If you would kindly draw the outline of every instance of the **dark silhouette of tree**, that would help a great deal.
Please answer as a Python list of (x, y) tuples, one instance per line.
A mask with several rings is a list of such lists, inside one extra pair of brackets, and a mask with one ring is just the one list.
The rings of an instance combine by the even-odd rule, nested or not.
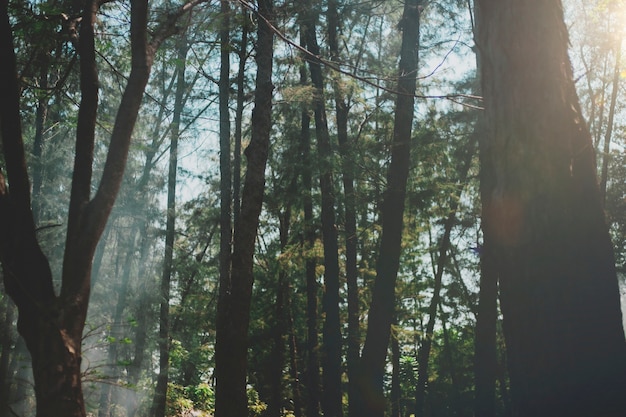
[(247, 415), (247, 397), (246, 393), (247, 371), (248, 333), (253, 282), (253, 258), (265, 186), (265, 170), (268, 157), (272, 103), (273, 33), (269, 25), (273, 18), (273, 0), (260, 0), (258, 7), (258, 22), (256, 52), (257, 71), (256, 80), (255, 105), (252, 117), (252, 137), (245, 153), (247, 160), (247, 168), (244, 181), (239, 222), (234, 234), (230, 288), (219, 288), (226, 300), (222, 305), (225, 311), (218, 311), (218, 315), (223, 314), (222, 322), (218, 324), (216, 346), (216, 380), (217, 378), (215, 413), (217, 417), (238, 417)]
[(414, 96), (416, 88), (418, 61), (420, 0), (405, 1), (403, 15), (400, 24), (402, 35), (393, 137), (391, 148), (391, 161), (388, 169), (386, 189), (381, 210), (382, 220), (382, 235), (377, 260), (376, 275), (368, 317), (367, 331), (361, 359), (357, 402), (359, 409), (357, 415), (364, 416), (382, 416), (385, 410), (385, 401), (383, 389), (383, 380), (385, 372), (385, 363), (395, 306), (395, 290), (400, 258), (406, 188), (410, 163), (410, 149), (414, 110)]
[(85, 1), (79, 32), (80, 81), (81, 99), (76, 128), (76, 146), (60, 294), (55, 294), (49, 262), (38, 244), (31, 202), (30, 182), (27, 170), (20, 113), (20, 93), (7, 0), (0, 3), (0, 93), (0, 126), (7, 179), (0, 177), (0, 259), (6, 291), (16, 303), (19, 315), (18, 330), (24, 339), (32, 358), (38, 416), (86, 416), (81, 381), (81, 345), (90, 292), (91, 269), (93, 256), (121, 185), (132, 133), (156, 51), (165, 38), (174, 33), (176, 20), (197, 2), (188, 3), (176, 10), (148, 35), (148, 1), (132, 1), (130, 25), (132, 68), (117, 114), (100, 183), (92, 197), (92, 186), (96, 117), (99, 90), (94, 41), (94, 26), (101, 1)]
[(481, 143), (481, 162), (490, 170), (491, 182), (483, 191), (483, 223), (500, 286), (500, 297), (504, 323), (514, 416), (616, 416), (626, 414), (626, 353), (613, 251), (603, 212), (591, 136), (582, 116), (574, 84), (568, 52), (568, 36), (560, 1), (479, 0), (478, 38), (486, 119), (489, 132)]

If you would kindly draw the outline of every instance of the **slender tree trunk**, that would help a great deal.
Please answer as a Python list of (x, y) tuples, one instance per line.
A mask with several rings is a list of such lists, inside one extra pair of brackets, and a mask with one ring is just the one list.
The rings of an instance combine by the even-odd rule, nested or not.
[(376, 276), (368, 318), (366, 338), (362, 353), (358, 385), (358, 415), (364, 417), (376, 417), (384, 415), (385, 401), (383, 387), (387, 349), (389, 344), (390, 330), (395, 308), (395, 286), (400, 259), (405, 197), (410, 161), (411, 135), (414, 110), (414, 99), (418, 63), (420, 0), (407, 0), (404, 4), (403, 16), (400, 25), (402, 36), (393, 138), (391, 149), (391, 160), (387, 174), (387, 187), (382, 206), (382, 234), (377, 263)]
[[(283, 371), (285, 363), (285, 339), (288, 329), (286, 315), (287, 317), (287, 306), (286, 299), (288, 295), (289, 286), (288, 281), (288, 271), (283, 267), (279, 267), (276, 299), (275, 306), (275, 322), (273, 332), (273, 344), (270, 356), (271, 360), (269, 364), (270, 370), (270, 400), (266, 413), (268, 417), (280, 417), (281, 415), (283, 400)], [(291, 209), (291, 204), (289, 197), (295, 195), (295, 180), (292, 187), (287, 191), (287, 200), (284, 212), (279, 214), (279, 236), (281, 252), (285, 250), (288, 242), (288, 237), (290, 225)]]
[(450, 234), (456, 218), (456, 206), (450, 213), (444, 224), (444, 233), (439, 248), (439, 253), (434, 280), (433, 294), (428, 311), (429, 311), (429, 318), (418, 355), (418, 375), (415, 400), (416, 404), (416, 416), (421, 417), (425, 415), (425, 409), (426, 387), (429, 376), (429, 370), (428, 366), (432, 344), (432, 340), (434, 333), (434, 328), (437, 318), (437, 312), (440, 301), (444, 267), (447, 261), (449, 247), (450, 245)]
[(256, 51), (257, 68), (255, 102), (252, 118), (252, 135), (250, 143), (246, 149), (247, 167), (242, 194), (241, 215), (239, 223), (234, 235), (231, 277), (231, 292), (228, 302), (224, 307), (224, 325), (217, 328), (217, 349), (228, 350), (230, 354), (220, 356), (216, 362), (217, 385), (216, 390), (216, 417), (239, 417), (247, 415), (247, 403), (246, 388), (248, 333), (253, 282), (253, 257), (265, 185), (265, 171), (269, 148), (269, 139), (271, 127), (273, 48), (273, 33), (268, 23), (273, 20), (273, 0), (260, 0), (258, 6), (258, 25)]
[[(391, 363), (392, 367), (391, 384), (391, 390), (390, 394), (391, 400), (391, 417), (401, 417), (401, 405), (402, 395), (400, 383), (401, 383), (400, 366), (400, 355), (401, 357), (399, 341), (397, 334), (392, 334), (390, 342), (391, 348)], [(394, 319), (394, 323), (397, 324), (397, 319)]]
[(490, 130), (481, 161), (493, 166), (495, 187), (484, 204), (483, 227), (491, 236), (499, 281), (510, 375), (514, 416), (626, 416), (626, 349), (613, 251), (603, 212), (591, 136), (584, 122), (576, 94), (568, 52), (568, 37), (560, 1), (480, 0), (479, 49), (481, 53), (483, 90), (486, 116)]
[[(356, 209), (354, 182), (355, 171), (353, 143), (348, 140), (348, 122), (349, 108), (343, 93), (339, 73), (334, 73), (333, 84), (337, 129), (337, 136), (342, 162), (342, 177), (345, 199), (345, 269), (347, 289), (348, 318), (347, 365), (349, 383), (348, 388), (348, 398), (356, 398), (356, 379), (358, 363), (360, 356), (360, 342), (359, 297), (357, 259), (357, 249), (358, 245), (357, 236)], [(328, 41), (331, 59), (336, 62), (340, 62), (338, 41), (339, 19), (336, 0), (329, 0), (328, 5), (327, 17), (328, 31)], [(348, 415), (352, 417), (358, 417), (356, 410), (356, 401), (348, 401)]]
[(288, 328), (289, 332), (288, 336), (290, 367), (290, 372), (294, 410), (293, 411), (295, 417), (303, 417), (302, 391), (301, 387), (300, 374), (298, 362), (298, 347), (295, 325), (293, 315), (292, 299), (291, 297), (293, 290), (289, 284), (286, 302)]
[[(228, 0), (220, 0), (221, 17), (220, 30), (220, 67), (219, 96), (220, 136), (220, 241), (219, 264), (219, 283), (216, 320), (216, 328), (217, 337), (215, 357), (217, 386), (216, 399), (216, 416), (223, 417), (233, 415), (228, 405), (224, 405), (224, 401), (233, 401), (226, 399), (222, 400), (222, 388), (229, 384), (226, 380), (231, 371), (227, 366), (232, 347), (222, 341), (224, 337), (230, 330), (229, 304), (232, 296), (231, 279), (232, 229), (231, 211), (232, 197), (230, 131), (230, 114), (229, 110), (230, 86), (230, 6)], [(222, 407), (226, 407), (222, 415)]]
[(610, 159), (610, 145), (612, 137), (616, 106), (620, 83), (621, 73), (621, 56), (622, 42), (620, 38), (615, 51), (615, 64), (612, 85), (611, 99), (608, 118), (603, 147), (600, 186), (601, 199), (604, 205), (606, 200), (606, 196), (608, 176), (608, 171)]
[[(318, 321), (318, 286), (316, 274), (316, 258), (311, 252), (315, 244), (316, 236), (313, 215), (312, 186), (312, 173), (313, 161), (311, 153), (310, 123), (311, 119), (307, 108), (303, 108), (301, 114), (300, 152), (303, 161), (302, 172), (304, 225), (304, 240), (303, 244), (306, 252), (305, 261), (305, 268), (307, 303), (306, 311), (307, 331), (307, 400), (306, 413), (307, 417), (317, 417), (320, 413), (320, 395), (319, 352), (318, 335), (319, 330)], [(300, 85), (307, 85), (306, 68), (304, 64), (300, 66)], [(301, 46), (305, 47), (304, 32), (301, 28), (300, 39)]]
[(176, 234), (176, 191), (178, 156), (178, 149), (181, 115), (183, 110), (186, 87), (185, 76), (187, 52), (189, 48), (186, 35), (182, 34), (178, 41), (178, 72), (173, 114), (170, 130), (171, 135), (170, 146), (168, 178), (168, 188), (165, 243), (165, 249), (160, 289), (159, 338), (158, 342), (159, 348), (159, 372), (155, 389), (151, 416), (156, 417), (165, 417), (168, 381), (169, 380), (170, 320), (169, 310), (170, 306), (170, 294), (171, 280), (173, 273), (173, 263), (174, 245)]
[(111, 380), (107, 383), (103, 384), (99, 406), (98, 417), (111, 416), (110, 407), (112, 391), (112, 384), (115, 378), (119, 375), (118, 356), (118, 348), (120, 340), (123, 335), (122, 322), (123, 313), (127, 305), (127, 295), (129, 291), (130, 280), (132, 261), (134, 258), (135, 236), (137, 231), (131, 230), (129, 242), (124, 246), (130, 249), (126, 254), (122, 268), (122, 276), (120, 285), (118, 291), (118, 299), (113, 313), (107, 357), (107, 368), (105, 369), (106, 377)]
[[(241, 177), (241, 155), (242, 135), (243, 113), (245, 101), (245, 79), (246, 65), (248, 54), (247, 50), (249, 18), (246, 8), (242, 5), (242, 14), (245, 21), (242, 27), (241, 42), (239, 46), (239, 63), (237, 81), (237, 98), (235, 120), (234, 148), (233, 153), (233, 222), (235, 229), (239, 221), (241, 198), (240, 199)], [(229, 94), (226, 90), (225, 94)]]
[[(333, 187), (332, 156), (331, 144), (324, 99), (323, 77), (320, 63), (308, 57), (312, 83), (315, 89), (314, 112), (317, 145), (320, 167), (321, 217), (324, 253), (324, 289), (322, 307), (325, 317), (322, 330), (323, 337), (322, 376), (323, 394), (321, 400), (321, 404), (324, 415), (328, 417), (342, 417), (341, 380), (341, 335), (339, 305), (339, 275), (338, 242), (337, 230), (335, 222), (335, 204)], [(313, 10), (310, 1), (304, 1), (305, 12), (302, 19), (307, 49), (314, 56), (319, 56), (320, 52), (317, 42), (316, 29), (317, 14)]]

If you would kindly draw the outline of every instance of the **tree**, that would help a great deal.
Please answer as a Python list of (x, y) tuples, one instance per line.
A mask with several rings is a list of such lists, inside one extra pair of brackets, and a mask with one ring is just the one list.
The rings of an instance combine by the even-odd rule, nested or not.
[(218, 316), (224, 314), (217, 329), (216, 352), (216, 417), (239, 417), (247, 414), (247, 398), (246, 391), (247, 371), (248, 333), (253, 282), (253, 262), (255, 245), (265, 186), (265, 171), (268, 155), (270, 139), (272, 101), (273, 35), (270, 24), (273, 18), (273, 0), (260, 0), (257, 17), (258, 21), (256, 53), (257, 67), (255, 105), (252, 117), (252, 136), (249, 144), (245, 151), (247, 166), (242, 194), (240, 217), (234, 236), (232, 262), (229, 287), (220, 287), (220, 297), (225, 296), (227, 301), (222, 304), (224, 311), (217, 311)]
[(387, 186), (382, 207), (382, 234), (376, 268), (376, 276), (368, 318), (367, 331), (360, 364), (360, 375), (357, 388), (359, 393), (357, 399), (359, 405), (358, 416), (382, 416), (385, 409), (385, 402), (383, 388), (383, 380), (385, 369), (385, 362), (395, 307), (395, 288), (400, 259), (406, 189), (410, 163), (410, 149), (413, 120), (418, 61), (420, 0), (405, 1), (403, 15), (400, 25), (402, 32), (402, 43), (400, 57), (391, 159), (387, 174)]
[(613, 252), (603, 213), (591, 136), (583, 120), (573, 80), (568, 51), (568, 37), (560, 1), (481, 0), (478, 40), (486, 118), (489, 132), (481, 142), (481, 164), (490, 169), (489, 189), (484, 191), (483, 229), (491, 238), (491, 249), (500, 285), (500, 296), (510, 373), (514, 416), (616, 416), (626, 414), (626, 402), (623, 395), (626, 384), (626, 354)]
[(101, 181), (92, 198), (91, 193), (93, 171), (96, 115), (98, 104), (98, 76), (94, 43), (94, 26), (100, 2), (86, 1), (80, 19), (72, 20), (75, 25), (80, 21), (78, 51), (80, 58), (81, 100), (76, 129), (76, 146), (60, 294), (55, 294), (49, 262), (39, 246), (31, 204), (31, 195), (20, 118), (20, 90), (7, 0), (0, 3), (1, 82), (0, 125), (7, 178), (0, 177), (0, 259), (6, 291), (16, 303), (19, 315), (18, 330), (25, 340), (32, 357), (38, 416), (86, 416), (81, 380), (81, 345), (90, 292), (91, 270), (93, 255), (114, 203), (121, 184), (133, 130), (156, 51), (163, 40), (174, 32), (176, 19), (198, 2), (187, 3), (170, 15), (148, 36), (148, 1), (132, 1), (130, 27), (132, 67), (113, 128)]

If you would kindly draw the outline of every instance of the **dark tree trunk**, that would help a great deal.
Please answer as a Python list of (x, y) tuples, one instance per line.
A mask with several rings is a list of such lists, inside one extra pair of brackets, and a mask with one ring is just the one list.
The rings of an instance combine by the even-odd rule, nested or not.
[[(489, 236), (484, 233), (481, 251), (481, 266), (480, 289), (475, 332), (475, 351), (474, 368), (475, 390), (475, 417), (495, 417), (495, 411), (497, 360), (496, 337), (498, 284), (497, 273), (493, 251)], [(481, 169), (481, 179), (484, 172), (484, 165)]]
[[(267, 417), (280, 417), (283, 403), (283, 371), (285, 363), (285, 338), (288, 330), (287, 319), (287, 300), (289, 288), (288, 277), (288, 272), (285, 267), (279, 267), (275, 308), (275, 322), (273, 330), (273, 342), (269, 365), (270, 399), (266, 413)], [(291, 204), (290, 197), (296, 193), (295, 187), (296, 183), (292, 182), (293, 186), (287, 191), (287, 197), (286, 206), (284, 212), (279, 213), (279, 237), (281, 252), (285, 250), (288, 242), (288, 237), (290, 225), (291, 209)]]
[[(77, 122), (76, 147), (60, 295), (55, 295), (50, 267), (37, 242), (31, 203), (30, 185), (26, 165), (19, 110), (20, 98), (7, 1), (1, 1), (0, 6), (0, 127), (10, 189), (6, 187), (4, 178), (0, 176), (0, 233), (3, 237), (0, 247), (0, 261), (3, 265), (5, 288), (18, 307), (18, 330), (24, 338), (32, 358), (38, 416), (86, 416), (81, 381), (81, 341), (89, 301), (91, 265), (96, 246), (107, 221), (121, 184), (133, 130), (151, 68), (154, 53), (164, 38), (172, 33), (171, 21), (156, 29), (150, 44), (147, 38), (148, 1), (137, 1), (131, 3), (131, 73), (117, 113), (101, 181), (95, 195), (91, 198), (93, 156), (98, 95), (98, 82), (94, 44), (94, 27), (99, 1), (87, 1), (82, 16), (79, 45), (81, 90), (82, 95)], [(190, 8), (179, 9), (179, 15)]]
[[(224, 381), (231, 372), (227, 366), (231, 352), (231, 347), (226, 343), (222, 342), (224, 335), (228, 334), (230, 325), (229, 308), (230, 300), (232, 295), (231, 280), (232, 230), (231, 208), (232, 202), (231, 157), (230, 134), (230, 114), (229, 110), (230, 86), (230, 5), (228, 1), (220, 0), (221, 17), (220, 30), (220, 67), (219, 96), (220, 138), (220, 238), (219, 261), (219, 283), (216, 318), (216, 329), (217, 337), (215, 357), (216, 367), (217, 391), (216, 395), (221, 396), (222, 388), (228, 383)], [(223, 403), (230, 400), (219, 398), (216, 405), (216, 416), (223, 417), (232, 415), (232, 411), (228, 411), (228, 406)], [(221, 407), (225, 407), (223, 416)]]
[(387, 175), (387, 186), (382, 205), (382, 234), (377, 263), (376, 275), (368, 318), (368, 323), (365, 343), (363, 349), (359, 371), (357, 404), (359, 408), (357, 415), (364, 417), (377, 417), (383, 415), (385, 408), (383, 385), (386, 357), (395, 305), (395, 286), (400, 259), (405, 197), (410, 161), (410, 148), (414, 109), (414, 99), (418, 61), (420, 0), (409, 0), (404, 3), (403, 15), (400, 25), (402, 32), (402, 43), (400, 57), (393, 138), (391, 149), (391, 160)]
[(391, 417), (401, 417), (401, 405), (402, 395), (400, 383), (401, 383), (400, 366), (400, 355), (401, 357), (399, 341), (397, 335), (392, 333), (390, 342), (391, 348), (391, 362), (392, 368), (390, 397), (391, 399)]
[(3, 313), (2, 327), (0, 329), (0, 416), (4, 417), (8, 415), (10, 402), (10, 391), (12, 380), (9, 364), (13, 348), (14, 338), (14, 329), (15, 307), (12, 301), (5, 296), (2, 301), (3, 307), (2, 311)]
[[(318, 330), (318, 294), (319, 290), (316, 275), (316, 260), (311, 251), (315, 244), (316, 236), (313, 215), (312, 186), (312, 172), (313, 162), (311, 152), (310, 123), (311, 119), (307, 108), (303, 108), (301, 114), (300, 152), (303, 162), (302, 171), (304, 226), (304, 247), (307, 254), (305, 258), (305, 268), (307, 303), (306, 311), (307, 331), (307, 361), (306, 372), (307, 400), (306, 413), (307, 417), (317, 417), (320, 413), (320, 388)], [(306, 65), (300, 65), (300, 85), (307, 85)], [(303, 30), (301, 28), (300, 39), (301, 46), (305, 46)]]
[[(350, 142), (348, 135), (348, 124), (349, 108), (343, 93), (339, 74), (335, 73), (333, 83), (337, 129), (337, 136), (342, 162), (342, 179), (344, 191), (345, 221), (345, 270), (347, 289), (348, 319), (347, 355), (348, 387), (348, 398), (356, 398), (356, 377), (360, 352), (360, 320), (359, 297), (357, 259), (357, 249), (358, 245), (357, 234), (356, 208), (354, 184), (355, 168), (353, 143)], [(335, 62), (340, 62), (338, 41), (339, 21), (337, 0), (329, 0), (328, 5), (327, 17), (328, 25), (328, 42), (331, 59)], [(356, 410), (356, 401), (348, 401), (348, 416), (353, 417), (358, 417)]]
[(273, 47), (273, 33), (268, 23), (273, 20), (273, 0), (260, 0), (258, 6), (258, 25), (256, 50), (257, 72), (256, 81), (255, 104), (252, 116), (252, 135), (250, 143), (246, 149), (247, 167), (242, 194), (241, 215), (234, 235), (231, 278), (231, 291), (228, 302), (224, 307), (224, 325), (217, 328), (217, 348), (229, 353), (221, 355), (216, 362), (216, 417), (239, 417), (248, 415), (246, 389), (248, 333), (253, 282), (253, 257), (265, 186), (265, 170), (269, 148), (269, 139), (271, 127)]
[(165, 417), (167, 393), (169, 376), (170, 338), (170, 294), (171, 280), (173, 273), (173, 265), (174, 245), (176, 234), (176, 192), (178, 157), (178, 147), (181, 117), (184, 105), (184, 98), (186, 90), (185, 74), (187, 53), (189, 48), (186, 36), (182, 34), (178, 40), (177, 57), (178, 65), (174, 106), (170, 131), (171, 137), (170, 144), (168, 176), (165, 248), (160, 288), (159, 335), (158, 341), (159, 351), (159, 372), (155, 389), (151, 416), (156, 417)]
[(482, 162), (493, 167), (494, 187), (484, 203), (483, 228), (491, 237), (498, 276), (510, 375), (514, 416), (626, 416), (626, 353), (613, 251), (603, 212), (591, 137), (582, 117), (574, 85), (568, 53), (568, 37), (560, 1), (481, 0), (480, 5), (479, 49), (481, 53), (482, 79), (487, 123), (490, 130), (481, 152)]
[(622, 43), (621, 39), (615, 49), (615, 64), (612, 83), (612, 91), (606, 130), (603, 147), (601, 172), (600, 181), (600, 188), (602, 203), (605, 204), (607, 187), (609, 162), (610, 162), (610, 146), (613, 130), (617, 99), (622, 71), (621, 70), (621, 55)]
[(426, 387), (429, 375), (429, 371), (428, 367), (438, 308), (441, 302), (440, 292), (441, 292), (444, 268), (448, 261), (450, 245), (450, 237), (452, 229), (455, 224), (459, 198), (462, 193), (475, 152), (476, 148), (476, 138), (472, 137), (466, 147), (464, 148), (465, 152), (461, 156), (459, 174), (457, 185), (458, 194), (450, 199), (450, 210), (448, 216), (444, 222), (444, 230), (439, 247), (439, 253), (437, 259), (437, 264), (434, 270), (434, 281), (433, 296), (429, 308), (429, 319), (418, 356), (418, 376), (416, 390), (416, 416), (420, 417), (425, 414), (425, 407)]
[[(236, 229), (239, 220), (240, 210), (241, 167), (241, 154), (242, 136), (243, 114), (245, 99), (245, 82), (246, 64), (248, 55), (247, 46), (248, 42), (249, 18), (247, 10), (242, 4), (242, 14), (244, 21), (242, 28), (241, 41), (239, 46), (238, 63), (237, 89), (234, 142), (233, 157), (233, 224)], [(226, 90), (225, 94), (229, 94)], [(222, 96), (220, 92), (220, 100)]]
[[(324, 290), (322, 304), (322, 309), (325, 315), (322, 331), (323, 336), (322, 355), (322, 376), (323, 394), (321, 400), (321, 404), (324, 415), (328, 417), (342, 417), (341, 378), (341, 334), (339, 304), (339, 279), (338, 236), (335, 221), (335, 203), (333, 186), (332, 155), (331, 144), (324, 99), (324, 85), (320, 62), (309, 56), (309, 67), (312, 83), (315, 89), (314, 114), (320, 170), (321, 212), (321, 218), (324, 254)], [(320, 52), (316, 34), (316, 23), (318, 16), (313, 10), (310, 1), (305, 0), (302, 20), (307, 50), (314, 56), (319, 56)]]

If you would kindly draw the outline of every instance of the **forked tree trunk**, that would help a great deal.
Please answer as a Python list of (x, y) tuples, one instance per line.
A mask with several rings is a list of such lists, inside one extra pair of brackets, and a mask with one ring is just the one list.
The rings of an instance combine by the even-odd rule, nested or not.
[(592, 140), (581, 113), (568, 54), (568, 36), (560, 0), (481, 0), (478, 43), (481, 54), (483, 92), (489, 133), (481, 151), (482, 162), (493, 166), (493, 187), (484, 204), (483, 227), (491, 236), (499, 281), (510, 374), (514, 416), (626, 416), (626, 350), (612, 245), (605, 222), (597, 179)]
[(218, 349), (222, 353), (216, 362), (216, 417), (239, 417), (247, 415), (247, 397), (246, 393), (247, 369), (248, 334), (253, 283), (253, 261), (255, 245), (265, 186), (265, 172), (270, 140), (272, 100), (273, 34), (269, 23), (273, 18), (273, 0), (260, 0), (258, 6), (258, 24), (256, 50), (257, 73), (256, 80), (255, 105), (252, 116), (252, 134), (250, 142), (245, 151), (248, 164), (243, 187), (240, 219), (234, 235), (230, 288), (231, 292), (227, 296), (228, 302), (222, 304), (223, 311), (218, 311), (218, 315), (223, 314), (223, 323), (217, 328), (216, 353)]
[(101, 181), (95, 195), (91, 197), (93, 157), (98, 96), (98, 83), (94, 41), (94, 27), (99, 1), (87, 1), (82, 16), (79, 47), (82, 96), (78, 114), (76, 149), (60, 295), (54, 293), (52, 277), (48, 261), (38, 245), (31, 206), (30, 186), (26, 165), (20, 118), (20, 98), (12, 36), (8, 13), (8, 1), (2, 0), (0, 6), (0, 128), (10, 189), (0, 175), (0, 254), (6, 290), (18, 307), (18, 330), (23, 337), (32, 357), (38, 417), (52, 416), (83, 417), (85, 412), (81, 381), (81, 341), (89, 301), (92, 258), (121, 184), (132, 134), (156, 50), (162, 41), (173, 32), (176, 17), (189, 10), (191, 3), (182, 7), (162, 26), (155, 28), (153, 38), (148, 43), (147, 34), (148, 1), (131, 2), (131, 73), (117, 113)]

